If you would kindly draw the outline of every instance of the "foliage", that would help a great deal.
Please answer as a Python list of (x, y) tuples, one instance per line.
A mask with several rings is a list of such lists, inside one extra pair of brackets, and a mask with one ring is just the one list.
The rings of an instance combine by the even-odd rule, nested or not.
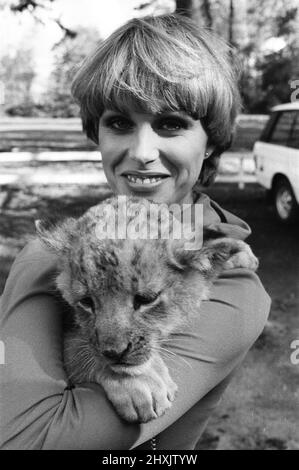
[[(28, 11), (32, 14), (37, 21), (43, 22), (40, 16), (40, 12), (45, 10), (51, 12), (51, 4), (56, 0), (37, 0), (39, 1), (31, 0), (19, 0), (13, 1), (10, 5), (10, 9), (14, 12), (18, 13), (22, 13)], [(55, 22), (59, 27), (64, 34), (64, 38), (76, 38), (77, 32), (67, 27), (61, 22), (59, 18), (55, 18), (51, 17), (51, 21)]]
[[(210, 28), (236, 48), (237, 55), (243, 65), (243, 74), (241, 78), (241, 91), (244, 101), (244, 112), (266, 113), (272, 105), (290, 100), (291, 92), (290, 81), (299, 78), (299, 9), (297, 0), (220, 0), (161, 0), (140, 0), (140, 4), (135, 7), (139, 15), (160, 14), (171, 9), (175, 3), (177, 11), (191, 17), (202, 27)], [(64, 39), (55, 49), (55, 68), (50, 78), (49, 87), (43, 101), (43, 110), (33, 104), (30, 112), (28, 92), (32, 78), (33, 69), (27, 60), (18, 59), (17, 69), (24, 68), (26, 86), (23, 92), (26, 96), (21, 103), (26, 102), (21, 111), (35, 113), (50, 112), (52, 116), (73, 116), (78, 114), (78, 110), (71, 97), (69, 89), (74, 69), (98, 38), (97, 33), (80, 28), (70, 34), (66, 30)], [(54, 0), (13, 0), (13, 9), (18, 12), (28, 11), (35, 15), (41, 8), (45, 11)], [(279, 50), (265, 50), (265, 43), (272, 38), (278, 38), (286, 45)], [(22, 82), (17, 72), (10, 67), (12, 76), (9, 80), (19, 84)], [(18, 111), (14, 106), (14, 112)]]
[[(211, 29), (236, 48), (238, 58), (243, 66), (243, 73), (240, 84), (244, 103), (244, 112), (267, 113), (270, 107), (278, 103), (290, 101), (291, 90), (290, 81), (299, 77), (299, 9), (297, 0), (239, 0), (176, 0), (176, 11), (191, 17), (202, 27), (206, 27)], [(285, 43), (285, 47), (278, 51), (264, 50), (264, 44), (271, 38), (281, 38)]]
[[(299, 51), (298, 22), (298, 7), (284, 0), (267, 0), (260, 2), (253, 0), (250, 7), (247, 11), (248, 25), (248, 40), (246, 46), (240, 49), (244, 62), (244, 72), (241, 86), (246, 111), (260, 113), (268, 112), (270, 107), (277, 104), (290, 101), (291, 90), (290, 83), (295, 78), (299, 71), (298, 67)], [(280, 39), (284, 45), (280, 50), (270, 49), (265, 49), (265, 43), (268, 38)]]
[(24, 103), (11, 105), (6, 108), (6, 114), (10, 116), (29, 117), (46, 117), (51, 115), (51, 111), (45, 104), (37, 103), (31, 100)]
[[(293, 53), (288, 50), (283, 50), (257, 59), (256, 64), (257, 75), (254, 79), (247, 75), (247, 82), (243, 85), (242, 89), (244, 101), (247, 111), (255, 113), (263, 113), (268, 112), (271, 107), (278, 104), (290, 101), (291, 89), (290, 84), (293, 74), (293, 65), (294, 57)], [(297, 62), (299, 58), (299, 55), (297, 55)]]
[(13, 55), (6, 54), (0, 58), (0, 80), (4, 86), (4, 90), (5, 102), (9, 107), (20, 103), (24, 104), (32, 101), (31, 94), (31, 86), (35, 75), (34, 64), (31, 51), (27, 49), (20, 49)]
[[(177, 0), (177, 10), (185, 9), (186, 16), (192, 16), (199, 25), (210, 28), (236, 48), (238, 58), (242, 66), (243, 72), (240, 85), (244, 103), (244, 112), (267, 113), (270, 107), (278, 103), (290, 101), (291, 90), (290, 81), (299, 78), (299, 9), (297, 0), (245, 0)], [(273, 38), (280, 39), (285, 45), (279, 50), (266, 50), (264, 46), (267, 40)]]
[(98, 31), (84, 28), (77, 29), (77, 35), (75, 39), (67, 38), (56, 47), (54, 64), (54, 68), (49, 80), (49, 85), (43, 100), (44, 105), (47, 109), (50, 115), (54, 117), (67, 117), (78, 116), (79, 110), (71, 95), (70, 88), (71, 81), (78, 66), (87, 54), (95, 45), (99, 39)]

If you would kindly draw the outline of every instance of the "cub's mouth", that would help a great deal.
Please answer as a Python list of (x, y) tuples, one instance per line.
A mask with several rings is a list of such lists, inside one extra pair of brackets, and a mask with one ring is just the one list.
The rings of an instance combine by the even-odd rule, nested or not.
[(121, 357), (112, 359), (102, 354), (101, 355), (104, 360), (106, 367), (111, 371), (119, 374), (138, 375), (143, 373), (147, 369), (149, 365), (152, 361), (153, 353), (150, 348), (145, 348), (141, 351), (140, 351)]
[(151, 362), (152, 362), (150, 357), (143, 362), (138, 363), (140, 364), (133, 364), (129, 365), (125, 363), (109, 364), (108, 366), (112, 372), (119, 374), (121, 374), (133, 376), (140, 375), (146, 372), (147, 370), (150, 366)]
[(107, 358), (104, 359), (106, 359), (106, 363), (112, 370), (121, 369), (128, 369), (141, 366), (147, 362), (150, 358), (151, 355), (152, 354), (148, 353), (143, 355), (139, 355), (136, 357), (128, 357), (121, 360), (107, 360)]

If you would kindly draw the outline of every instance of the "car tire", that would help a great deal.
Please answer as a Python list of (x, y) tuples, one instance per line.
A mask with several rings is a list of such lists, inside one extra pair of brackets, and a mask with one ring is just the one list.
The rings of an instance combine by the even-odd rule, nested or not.
[(298, 204), (291, 186), (287, 179), (281, 179), (277, 181), (273, 189), (274, 203), (276, 215), (280, 221), (286, 224), (291, 224), (298, 220)]

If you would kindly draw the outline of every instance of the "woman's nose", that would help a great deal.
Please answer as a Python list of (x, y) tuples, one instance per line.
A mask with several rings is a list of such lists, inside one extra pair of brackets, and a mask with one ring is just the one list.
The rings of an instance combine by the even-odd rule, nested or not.
[(150, 125), (144, 125), (137, 129), (132, 136), (132, 138), (129, 150), (129, 157), (135, 160), (143, 163), (147, 163), (153, 161), (158, 158), (159, 154), (157, 143), (157, 136), (153, 130)]

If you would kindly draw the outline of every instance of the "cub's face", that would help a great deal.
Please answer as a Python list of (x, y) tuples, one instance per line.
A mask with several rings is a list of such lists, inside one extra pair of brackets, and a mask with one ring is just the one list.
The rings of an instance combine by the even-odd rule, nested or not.
[[(56, 283), (64, 298), (74, 309), (75, 320), (80, 329), (81, 333), (89, 342), (94, 354), (103, 358), (115, 370), (126, 367), (139, 366), (149, 360), (152, 352), (159, 350), (161, 341), (192, 314), (198, 314), (201, 300), (207, 297), (209, 285), (228, 257), (228, 250), (219, 257), (219, 250), (204, 246), (198, 251), (186, 251), (181, 240), (157, 239), (100, 239), (97, 229), (99, 221), (103, 221), (102, 205), (97, 205), (78, 220), (68, 219), (60, 225), (50, 229), (38, 228), (39, 237), (58, 255), (60, 270)], [(134, 220), (134, 215), (128, 214), (126, 222)], [(135, 205), (140, 203), (139, 199), (132, 198)], [(115, 198), (108, 199), (114, 204)], [(150, 202), (142, 200), (143, 205)]]
[(164, 338), (193, 313), (198, 313), (201, 299), (207, 294), (208, 281), (204, 275), (193, 269), (178, 269), (171, 259), (168, 240), (104, 241), (100, 244), (88, 237), (73, 251), (72, 255), (63, 259), (61, 274), (57, 277), (57, 285), (63, 296), (74, 309), (76, 322), (80, 327), (84, 336), (88, 337), (95, 353), (103, 356), (113, 367), (118, 364), (130, 366), (142, 364), (149, 359), (152, 351), (159, 349), (161, 340)]

